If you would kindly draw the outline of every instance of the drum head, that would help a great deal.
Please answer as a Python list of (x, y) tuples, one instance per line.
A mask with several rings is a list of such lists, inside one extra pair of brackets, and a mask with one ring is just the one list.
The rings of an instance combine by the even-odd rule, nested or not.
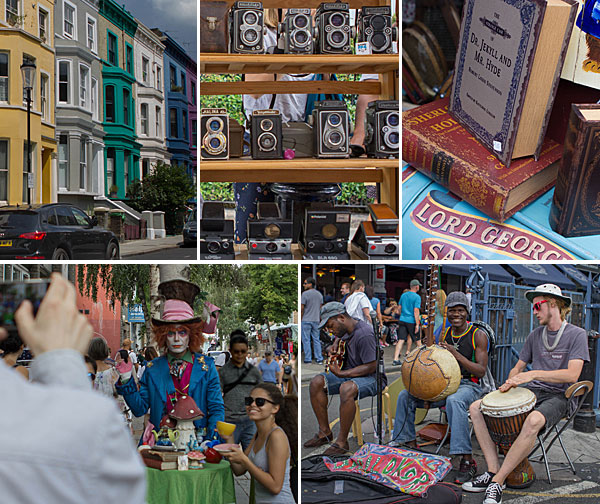
[(506, 392), (502, 392), (498, 390), (489, 393), (482, 399), (481, 406), (482, 413), (486, 415), (500, 417), (506, 417), (513, 416), (530, 411), (535, 406), (536, 400), (535, 394), (529, 389), (522, 387), (515, 387)]

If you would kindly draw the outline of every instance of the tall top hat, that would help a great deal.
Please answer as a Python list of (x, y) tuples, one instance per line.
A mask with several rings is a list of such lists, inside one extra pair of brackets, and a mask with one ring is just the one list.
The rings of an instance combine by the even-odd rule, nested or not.
[(158, 293), (165, 299), (162, 310), (162, 316), (159, 318), (152, 318), (152, 322), (156, 325), (175, 324), (186, 324), (202, 322), (202, 317), (195, 317), (193, 308), (195, 299), (201, 291), (197, 285), (182, 278), (177, 278), (160, 283), (158, 287)]

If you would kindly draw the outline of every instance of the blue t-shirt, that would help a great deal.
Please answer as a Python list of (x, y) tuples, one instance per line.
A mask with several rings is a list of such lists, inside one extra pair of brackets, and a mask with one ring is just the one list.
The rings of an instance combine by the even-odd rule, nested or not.
[(280, 370), (279, 364), (273, 359), (269, 365), (265, 360), (261, 360), (258, 367), (262, 374), (263, 378), (265, 382), (277, 383), (277, 379), (276, 375)]
[(410, 323), (416, 323), (414, 315), (414, 308), (421, 308), (421, 297), (416, 293), (412, 291), (406, 291), (401, 297), (398, 304), (402, 305), (401, 306), (401, 312), (399, 320), (403, 322)]
[(374, 297), (370, 299), (370, 302), (374, 311), (378, 310), (377, 309), (377, 307), (380, 303), (380, 301), (378, 298)]

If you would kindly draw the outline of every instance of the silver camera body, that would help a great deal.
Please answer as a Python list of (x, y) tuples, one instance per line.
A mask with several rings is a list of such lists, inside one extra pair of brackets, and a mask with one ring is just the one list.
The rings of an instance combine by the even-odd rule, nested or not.
[(279, 24), (280, 48), (287, 54), (313, 54), (314, 50), (314, 31), (313, 20), (310, 9), (298, 8), (288, 9), (288, 10), (282, 23)]
[(317, 53), (322, 54), (352, 54), (352, 39), (355, 33), (355, 29), (350, 24), (350, 20), (349, 3), (322, 3), (318, 8), (315, 15), (315, 27), (316, 45)]
[(254, 54), (260, 54), (265, 52), (264, 43), (264, 16), (262, 2), (256, 2), (238, 1), (234, 3), (229, 12), (229, 53)]
[(342, 101), (332, 100), (316, 101), (312, 114), (313, 128), (313, 137), (314, 153), (317, 158), (345, 158), (349, 156), (350, 152), (349, 142), (350, 122), (346, 104)]

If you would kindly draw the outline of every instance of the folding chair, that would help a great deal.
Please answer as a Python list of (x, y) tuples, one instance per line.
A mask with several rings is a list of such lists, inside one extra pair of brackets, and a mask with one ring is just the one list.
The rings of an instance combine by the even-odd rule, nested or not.
[[(551, 471), (559, 469), (563, 466), (570, 468), (574, 475), (577, 473), (566, 449), (561, 437), (561, 433), (572, 423), (576, 415), (579, 411), (589, 393), (593, 387), (592, 381), (581, 381), (571, 385), (565, 392), (565, 395), (568, 400), (567, 415), (558, 421), (551, 427), (545, 431), (544, 435), (538, 434), (538, 442), (534, 448), (530, 453), (529, 457), (530, 461), (544, 462), (548, 478), (549, 484), (552, 484), (551, 475)], [(568, 462), (548, 462), (547, 453), (557, 439)], [(535, 457), (531, 456), (540, 448), (542, 454)], [(561, 466), (551, 469), (549, 468), (549, 463), (555, 464)], [(548, 444), (544, 445), (546, 441), (553, 433), (554, 435)], [(560, 429), (558, 427), (561, 422), (564, 422)], [(569, 414), (570, 410), (573, 413)]]

